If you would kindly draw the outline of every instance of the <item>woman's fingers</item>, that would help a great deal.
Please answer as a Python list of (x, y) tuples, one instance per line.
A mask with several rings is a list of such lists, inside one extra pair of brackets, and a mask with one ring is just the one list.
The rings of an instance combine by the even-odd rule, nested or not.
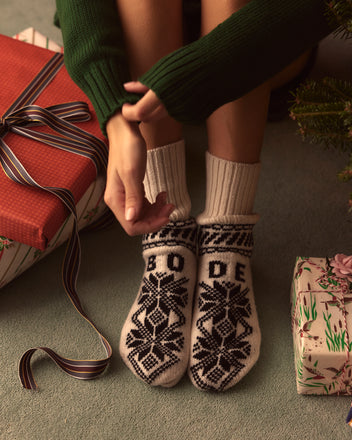
[[(164, 106), (156, 95), (153, 91), (147, 88), (147, 91), (143, 97), (135, 104), (125, 103), (122, 108), (122, 114), (124, 118), (128, 121), (147, 122), (154, 122), (163, 118), (167, 116), (168, 114)], [(141, 84), (137, 82), (137, 86), (133, 85), (134, 91), (135, 91), (137, 87), (146, 88)], [(125, 85), (126, 90), (129, 88)]]
[(132, 81), (124, 83), (124, 87), (127, 92), (140, 94), (144, 94), (148, 92), (149, 88), (138, 81)]

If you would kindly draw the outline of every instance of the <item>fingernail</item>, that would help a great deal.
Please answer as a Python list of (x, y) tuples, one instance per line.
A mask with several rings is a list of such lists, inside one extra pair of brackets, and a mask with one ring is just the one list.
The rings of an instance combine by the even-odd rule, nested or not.
[(126, 220), (129, 221), (133, 220), (135, 216), (135, 209), (133, 207), (129, 207), (131, 208), (128, 208), (125, 216)]

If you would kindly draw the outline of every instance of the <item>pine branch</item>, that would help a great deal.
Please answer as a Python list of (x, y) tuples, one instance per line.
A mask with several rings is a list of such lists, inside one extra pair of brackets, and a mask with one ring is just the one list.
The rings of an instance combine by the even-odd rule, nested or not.
[(343, 182), (348, 182), (346, 181), (352, 180), (352, 155), (351, 153), (349, 163), (338, 175), (339, 180)]
[(327, 2), (328, 12), (328, 18), (332, 25), (335, 26), (337, 25), (338, 27), (336, 34), (341, 34), (345, 38), (351, 38), (352, 28), (352, 0), (331, 0)]
[[(300, 129), (299, 131), (304, 138), (316, 143), (322, 143), (345, 151), (347, 150), (351, 152), (348, 165), (338, 174), (338, 178), (344, 182), (352, 180), (352, 82), (341, 81), (330, 78), (326, 78), (320, 82), (308, 81), (297, 90), (295, 95), (295, 100), (290, 110), (292, 119), (296, 120)], [(352, 0), (327, 0), (327, 16), (333, 27), (337, 27), (335, 34), (340, 34), (345, 38), (352, 38)], [(349, 200), (349, 211), (352, 212), (352, 193), (350, 193)]]
[[(317, 81), (310, 80), (300, 86), (293, 95), (295, 99), (290, 109), (290, 115), (292, 119), (296, 121), (299, 127), (299, 131), (304, 140), (308, 140), (315, 143), (321, 143), (328, 147), (332, 147), (350, 152), (349, 164), (338, 174), (339, 181), (346, 182), (352, 180), (352, 82), (339, 80), (332, 78), (324, 78), (323, 80)], [(348, 203), (350, 208), (349, 211), (352, 212), (352, 192)]]
[(329, 147), (334, 147), (346, 151), (352, 151), (352, 83), (331, 78), (326, 78), (320, 81), (308, 81), (296, 90), (294, 103), (290, 109), (290, 114), (291, 118), (297, 121), (301, 134), (304, 138), (316, 143), (322, 143)]

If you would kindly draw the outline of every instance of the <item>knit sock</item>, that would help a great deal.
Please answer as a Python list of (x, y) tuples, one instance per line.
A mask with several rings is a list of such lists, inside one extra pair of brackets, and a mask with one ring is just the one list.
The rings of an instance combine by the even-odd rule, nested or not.
[(257, 360), (259, 355), (261, 336), (254, 299), (250, 263), (253, 245), (252, 229), (258, 218), (252, 212), (260, 165), (256, 164), (241, 164), (220, 159), (207, 153), (207, 190), (205, 211), (196, 218), (199, 225), (198, 238), (198, 277), (191, 333), (191, 356), (189, 368), (189, 375), (194, 385), (201, 390), (223, 391), (233, 386), (250, 370)]
[(189, 218), (191, 207), (191, 202), (187, 187), (186, 176), (185, 151), (185, 142), (182, 140), (169, 145), (148, 151), (147, 156), (147, 164), (146, 173), (144, 181), (144, 185), (146, 197), (150, 202), (155, 201), (157, 195), (163, 191), (167, 191), (167, 201), (176, 207), (169, 218), (173, 221), (182, 220)]
[(140, 289), (123, 327), (120, 342), (120, 352), (124, 361), (134, 374), (150, 385), (170, 387), (176, 384), (187, 370), (190, 348), (190, 331), (193, 296), (196, 277), (196, 242), (197, 226), (195, 220), (189, 217), (191, 206), (186, 184), (184, 142), (180, 142), (149, 151), (148, 150), (147, 169), (145, 184), (146, 197), (152, 202), (160, 191), (167, 191), (169, 202), (174, 204), (176, 208), (172, 214), (172, 221), (156, 233), (145, 234), (142, 241), (143, 255), (145, 262), (145, 269)]

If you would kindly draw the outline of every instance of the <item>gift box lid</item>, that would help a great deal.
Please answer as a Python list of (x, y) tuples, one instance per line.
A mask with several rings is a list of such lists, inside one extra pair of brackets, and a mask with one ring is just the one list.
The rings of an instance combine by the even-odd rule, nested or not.
[[(321, 291), (328, 290), (332, 292), (336, 292), (341, 291), (340, 284), (332, 272), (332, 268), (330, 266), (329, 259), (312, 257), (310, 258), (298, 257), (296, 263), (294, 277), (294, 282), (296, 279), (297, 290), (304, 292)], [(302, 275), (304, 272), (304, 278)]]
[(55, 51), (59, 52), (63, 52), (63, 47), (58, 44), (42, 34), (32, 27), (29, 27), (16, 34), (13, 38), (24, 42)]
[[(22, 243), (44, 250), (47, 244), (68, 216), (69, 212), (60, 200), (53, 195), (39, 189), (27, 187), (11, 181), (0, 168), (0, 231), (1, 235)], [(32, 177), (42, 186), (60, 187), (68, 189), (72, 192), (76, 203), (78, 202), (86, 190), (96, 177), (96, 167), (90, 159), (20, 136), (14, 133), (7, 133), (3, 138)], [(0, 115), (3, 115), (20, 94), (53, 56), (55, 52), (24, 43), (5, 36), (0, 36), (2, 76), (2, 86), (0, 90)], [(75, 101), (82, 101), (87, 103), (92, 117), (90, 121), (76, 124), (82, 129), (92, 134), (102, 140), (104, 139), (92, 106), (85, 94), (72, 82), (64, 66), (47, 86), (33, 104), (46, 108), (52, 105)], [(48, 127), (36, 127), (35, 131), (50, 132)]]

